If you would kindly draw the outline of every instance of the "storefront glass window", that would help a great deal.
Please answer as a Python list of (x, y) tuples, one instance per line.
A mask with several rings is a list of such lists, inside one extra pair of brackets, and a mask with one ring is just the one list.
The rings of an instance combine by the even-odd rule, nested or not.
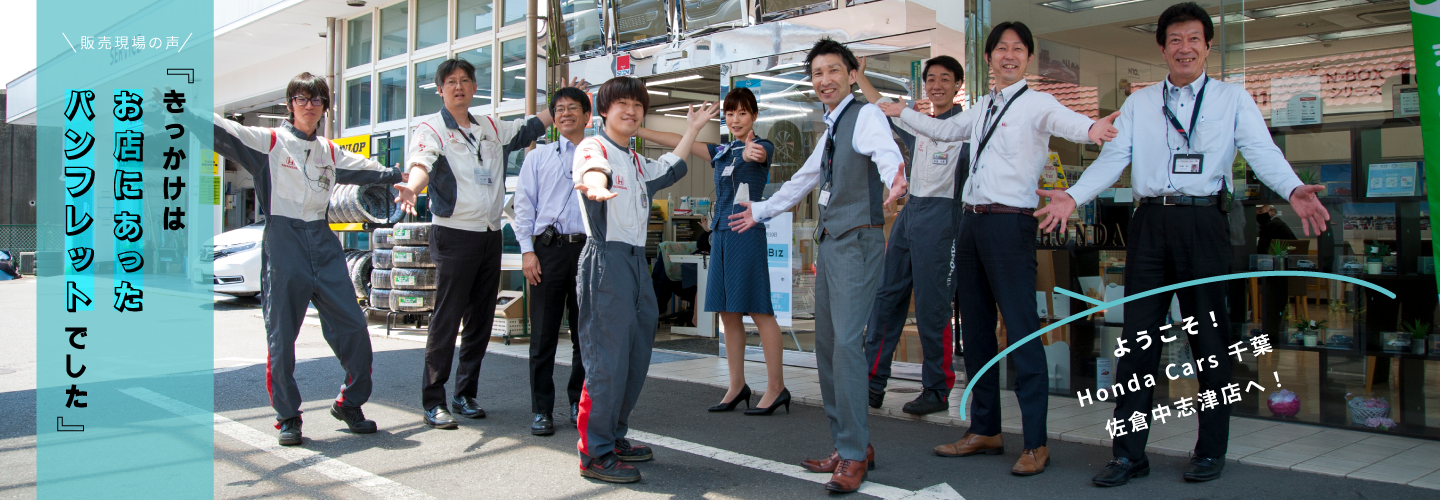
[(438, 112), (443, 106), (443, 99), (437, 93), (437, 87), (435, 80), (437, 68), (446, 58), (441, 56), (433, 59), (415, 64), (414, 73), (416, 77), (414, 95), (414, 116), (421, 116)]
[(493, 5), (493, 0), (458, 0), (456, 26), (456, 35), (457, 39), (484, 32), (490, 31), (493, 27), (494, 20)]
[(526, 51), (523, 38), (506, 41), (502, 43), (501, 77), (502, 101), (507, 101), (525, 98), (525, 63)]
[(471, 107), (492, 104), (494, 91), (493, 87), (492, 46), (485, 46), (479, 48), (456, 53), (456, 57), (471, 63), (475, 67), (477, 87), (477, 91), (471, 103)]
[(562, 53), (579, 54), (603, 48), (603, 34), (598, 0), (561, 0), (560, 7), (567, 36), (568, 50)]
[(661, 0), (616, 0), (611, 3), (614, 9), (617, 44), (633, 44), (660, 41), (668, 34), (668, 26), (665, 3)]
[(371, 62), (372, 40), (372, 14), (366, 14), (347, 21), (347, 36), (346, 55), (347, 69)]
[(370, 125), (371, 97), (371, 76), (365, 76), (347, 81), (345, 93), (346, 108), (345, 113), (345, 124), (346, 128), (366, 125)]
[(375, 137), (372, 149), (372, 158), (378, 162), (385, 165), (392, 165), (399, 162), (404, 155), (405, 139), (405, 135), (391, 135), (389, 136), (382, 135)]
[(407, 49), (407, 26), (408, 2), (404, 1), (380, 10), (380, 52), (379, 59), (385, 59), (391, 57), (405, 54)]
[(503, 9), (503, 25), (507, 26), (524, 21), (527, 14), (527, 5), (525, 0), (504, 0)]
[(833, 5), (831, 0), (762, 0), (763, 15), (762, 20), (767, 22), (775, 20), (788, 18), (831, 9)]
[(448, 5), (446, 0), (416, 0), (417, 11), (415, 21), (415, 46), (416, 50), (446, 42), (447, 30), (446, 18)]
[(406, 71), (406, 67), (401, 67), (379, 73), (378, 117), (377, 121), (381, 123), (405, 118)]

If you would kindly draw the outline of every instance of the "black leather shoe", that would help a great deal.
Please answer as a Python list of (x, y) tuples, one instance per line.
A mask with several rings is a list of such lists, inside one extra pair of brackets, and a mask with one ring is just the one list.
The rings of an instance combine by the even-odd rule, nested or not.
[(877, 409), (882, 407), (885, 394), (884, 391), (873, 389), (875, 388), (869, 388), (869, 407)]
[(552, 415), (544, 413), (540, 413), (535, 415), (534, 421), (531, 428), (533, 435), (551, 435), (555, 432)]
[(569, 417), (569, 421), (572, 426), (578, 427), (579, 406), (578, 403), (572, 403)]
[(948, 400), (942, 397), (938, 391), (929, 390), (925, 390), (915, 399), (903, 405), (902, 411), (908, 414), (917, 415), (923, 415), (948, 410)]
[(1126, 458), (1117, 457), (1108, 463), (1103, 471), (1092, 478), (1092, 482), (1098, 486), (1111, 487), (1127, 484), (1131, 478), (1146, 477), (1150, 471), (1148, 459), (1136, 462)]
[(458, 423), (442, 404), (425, 411), (424, 418), (426, 424), (432, 427), (440, 429), (454, 429), (458, 427)]
[(639, 469), (625, 463), (623, 459), (613, 454), (608, 454), (598, 459), (593, 459), (583, 464), (583, 457), (580, 473), (583, 477), (588, 477), (611, 483), (633, 483), (641, 480)]
[(337, 402), (331, 406), (330, 412), (333, 417), (346, 423), (352, 433), (363, 434), (374, 433), (377, 429), (377, 425), (374, 421), (365, 419), (363, 412), (360, 407), (346, 407)]
[(653, 452), (648, 446), (633, 444), (623, 437), (615, 441), (615, 455), (619, 456), (622, 461), (629, 462), (639, 462), (648, 461), (653, 459)]
[(1183, 475), (1184, 479), (1191, 482), (1202, 482), (1217, 479), (1221, 476), (1225, 463), (1225, 458), (1206, 458), (1192, 457), (1189, 465)]
[(474, 398), (461, 396), (456, 396), (452, 398), (451, 407), (453, 412), (464, 417), (473, 419), (484, 418), (486, 415), (485, 411), (480, 407)]
[(302, 425), (301, 418), (297, 416), (282, 421), (278, 424), (279, 432), (278, 444), (285, 446), (292, 446), (299, 445), (303, 442), (301, 429)]

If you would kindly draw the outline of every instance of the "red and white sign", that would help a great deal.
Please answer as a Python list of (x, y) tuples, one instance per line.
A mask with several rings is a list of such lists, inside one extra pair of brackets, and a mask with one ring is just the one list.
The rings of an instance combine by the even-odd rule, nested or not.
[(629, 54), (624, 54), (620, 55), (617, 55), (615, 61), (615, 68), (614, 72), (615, 76), (629, 76), (633, 74), (633, 70)]

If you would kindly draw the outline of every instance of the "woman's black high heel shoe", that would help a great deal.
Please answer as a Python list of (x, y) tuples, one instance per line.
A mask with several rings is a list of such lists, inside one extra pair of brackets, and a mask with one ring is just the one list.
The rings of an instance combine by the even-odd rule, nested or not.
[(730, 401), (719, 404), (708, 408), (708, 412), (726, 412), (734, 410), (742, 399), (746, 404), (747, 408), (746, 412), (750, 411), (751, 406), (749, 401), (752, 395), (752, 392), (747, 383), (742, 388), (737, 397)]
[(789, 412), (789, 406), (791, 402), (791, 394), (786, 387), (781, 393), (772, 404), (772, 405), (766, 408), (761, 408), (757, 407), (743, 411), (745, 415), (770, 415), (783, 404), (788, 415)]

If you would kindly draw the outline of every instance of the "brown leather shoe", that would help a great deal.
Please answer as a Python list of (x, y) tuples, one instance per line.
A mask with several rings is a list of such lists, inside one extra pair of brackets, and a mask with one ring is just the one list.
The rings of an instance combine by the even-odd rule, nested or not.
[(1043, 472), (1045, 468), (1050, 462), (1050, 455), (1046, 446), (1042, 446), (1038, 448), (1023, 450), (1020, 458), (1012, 468), (1012, 474), (1023, 476), (1032, 476)]
[[(811, 459), (803, 460), (800, 465), (809, 471), (819, 473), (833, 473), (842, 459), (838, 454), (838, 450), (834, 450), (829, 456), (824, 459), (819, 460)], [(874, 451), (872, 446), (867, 445), (866, 456), (867, 470), (875, 470), (875, 460)]]
[(841, 493), (848, 493), (857, 491), (863, 482), (868, 466), (868, 461), (864, 460), (860, 461), (841, 459), (830, 481), (825, 484), (825, 489), (832, 492)]
[(944, 457), (963, 457), (983, 453), (987, 455), (1002, 455), (1004, 451), (1003, 437), (998, 434), (994, 436), (983, 436), (967, 432), (961, 439), (954, 443), (943, 444), (935, 447), (934, 451), (936, 455)]

